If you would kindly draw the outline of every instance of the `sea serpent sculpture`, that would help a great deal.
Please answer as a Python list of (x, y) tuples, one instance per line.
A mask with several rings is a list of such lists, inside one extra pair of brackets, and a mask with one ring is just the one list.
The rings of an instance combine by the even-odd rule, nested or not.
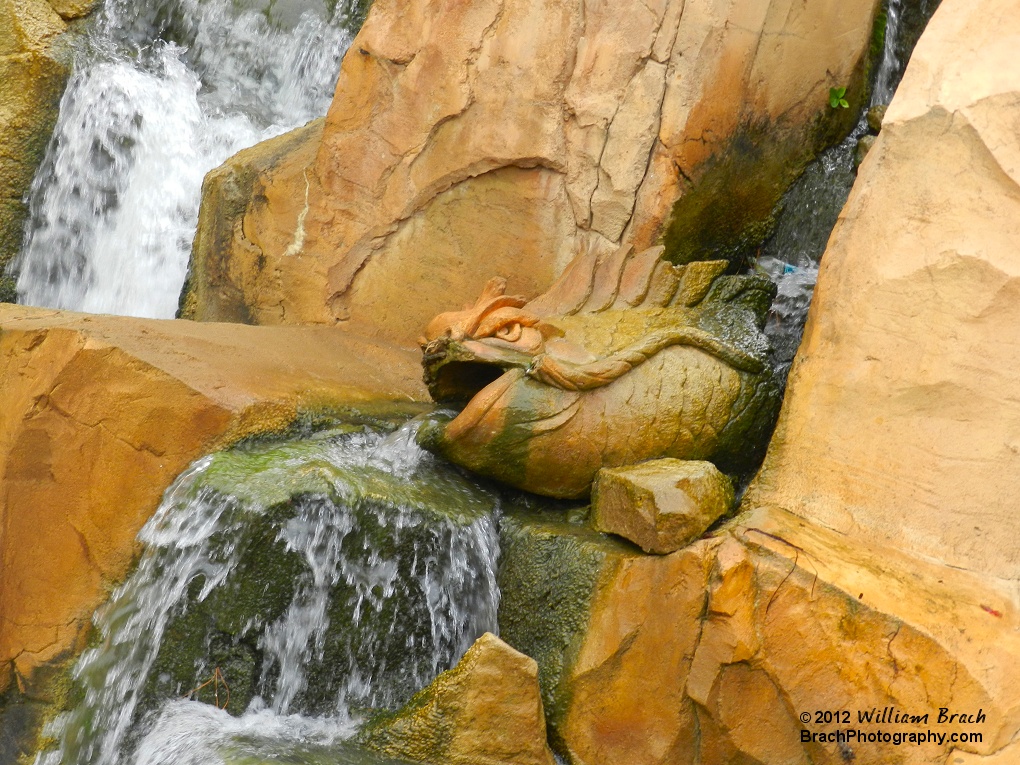
[(491, 279), (477, 302), (461, 311), (440, 314), (430, 323), (422, 340), (426, 384), (437, 403), (466, 404), (457, 417), (428, 421), (419, 431), (419, 444), (457, 464), (510, 485), (551, 497), (576, 498), (587, 496), (598, 469), (632, 464), (660, 457), (713, 461), (722, 471), (738, 477), (757, 466), (778, 413), (781, 388), (768, 358), (769, 344), (762, 331), (776, 288), (768, 279), (754, 275), (725, 275), (727, 261), (698, 261), (678, 267), (662, 259), (661, 246), (638, 253), (626, 248), (607, 255), (583, 251), (548, 291), (532, 301), (505, 294), (505, 280)]

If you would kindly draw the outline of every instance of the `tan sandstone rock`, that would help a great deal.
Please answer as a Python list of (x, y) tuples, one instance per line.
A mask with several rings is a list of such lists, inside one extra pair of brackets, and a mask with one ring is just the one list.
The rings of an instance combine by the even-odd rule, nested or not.
[[(723, 532), (666, 556), (645, 556), (580, 531), (552, 527), (545, 519), (519, 521), (502, 541), (504, 578), (525, 564), (531, 568), (529, 587), (505, 589), (500, 618), (504, 640), (539, 659), (551, 739), (557, 751), (574, 765), (690, 765), (709, 763), (856, 765), (944, 765), (969, 752), (975, 763), (1009, 743), (1020, 724), (1020, 674), (1016, 667), (1020, 616), (1009, 588), (877, 545), (866, 546), (774, 507), (745, 514)], [(855, 730), (850, 742), (804, 739), (802, 732), (826, 733)], [(938, 721), (941, 709), (983, 717), (972, 723)], [(891, 735), (930, 732), (944, 738), (895, 744)], [(924, 722), (893, 724), (892, 714), (928, 715)], [(953, 733), (979, 733), (981, 740), (965, 743), (949, 739)]]
[(996, 0), (969, 3), (945, 0), (920, 40), (875, 144), (866, 159), (825, 254), (804, 338), (792, 370), (782, 416), (762, 471), (748, 493), (745, 506), (775, 505), (856, 539), (882, 543), (911, 554), (1008, 581), (1020, 576), (1020, 516), (1015, 512), (1020, 466), (1020, 155), (1020, 81), (1012, 64), (1020, 31), (1015, 3)]
[(593, 488), (591, 515), (593, 527), (598, 530), (623, 536), (647, 552), (660, 553), (674, 552), (700, 537), (713, 523), (730, 510), (734, 499), (733, 489), (729, 480), (710, 462), (692, 460), (658, 459), (630, 467), (600, 470)]
[(666, 0), (650, 3), (596, 3), (579, 0), (481, 0), (472, 3), (378, 0), (343, 63), (336, 94), (320, 139), (309, 137), (269, 170), (253, 160), (259, 191), (243, 209), (220, 205), (214, 193), (203, 216), (222, 216), (233, 237), (217, 241), (212, 256), (199, 241), (194, 254), (189, 316), (200, 319), (237, 316), (256, 323), (339, 322), (365, 326), (395, 340), (415, 339), (430, 317), (473, 300), (493, 273), (508, 277), (510, 294), (540, 294), (577, 251), (610, 252), (622, 244), (644, 249), (664, 235), (676, 258), (731, 251), (764, 217), (822, 139), (836, 135), (850, 117), (828, 108), (827, 88), (847, 85), (858, 98), (877, 0), (822, 0), (801, 5), (784, 0)]
[(293, 420), (299, 408), (392, 405), (426, 398), (416, 353), (386, 346), (330, 328), (266, 328), (93, 316), (15, 306), (0, 306), (0, 693), (15, 681), (24, 693), (34, 693), (36, 670), (79, 649), (94, 609), (127, 571), (136, 552), (135, 536), (159, 502), (164, 489), (193, 459), (249, 434), (280, 429)]
[(68, 63), (60, 45), (60, 38), (67, 26), (45, 0), (0, 0), (0, 299), (13, 299), (13, 282), (3, 276), (3, 269), (19, 250), (27, 208), (23, 201), (45, 149), (57, 117), (58, 106), (68, 75)]
[(553, 765), (554, 759), (546, 740), (545, 719), (539, 690), (537, 665), (534, 660), (516, 651), (491, 633), (485, 633), (472, 646), (453, 669), (444, 673), (412, 698), (404, 708), (371, 723), (360, 735), (363, 743), (388, 755), (436, 765)]

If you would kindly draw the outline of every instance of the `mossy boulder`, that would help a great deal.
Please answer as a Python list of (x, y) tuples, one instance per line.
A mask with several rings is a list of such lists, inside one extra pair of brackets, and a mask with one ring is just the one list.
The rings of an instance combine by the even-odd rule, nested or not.
[(550, 738), (554, 749), (562, 753), (566, 747), (558, 732), (558, 727), (571, 703), (571, 674), (579, 651), (587, 633), (595, 603), (601, 589), (612, 581), (612, 573), (621, 560), (642, 553), (628, 543), (595, 531), (584, 522), (569, 522), (565, 511), (537, 513), (521, 512), (504, 515), (500, 524), (501, 562), (499, 572), (500, 593), (499, 620), (500, 635), (512, 647), (535, 659)]
[[(457, 545), (458, 529), (483, 520), (495, 505), (493, 495), (466, 482), (451, 469), (438, 465), (408, 481), (392, 465), (364, 463), (341, 466), (327, 454), (351, 441), (372, 438), (351, 425), (284, 444), (258, 443), (214, 455), (197, 489), (225, 499), (228, 505), (209, 544), (211, 560), (229, 562), (229, 574), (209, 590), (202, 576), (192, 581), (182, 611), (171, 622), (148, 683), (153, 700), (183, 694), (211, 679), (217, 667), (230, 686), (228, 711), (239, 714), (256, 694), (268, 698), (278, 690), (280, 667), (267, 659), (268, 634), (292, 609), (306, 606), (314, 592), (327, 598), (324, 615), (329, 626), (319, 638), (320, 650), (311, 652), (302, 670), (305, 683), (292, 699), (291, 709), (311, 713), (333, 712), (345, 674), (336, 668), (370, 672), (373, 667), (389, 668), (357, 702), (385, 706), (405, 699), (438, 670), (432, 657), (414, 654), (406, 646), (439, 643), (435, 649), (449, 661), (458, 654), (457, 635), (438, 636), (426, 590), (414, 585), (452, 554), (478, 555)], [(215, 681), (194, 696), (214, 703)], [(462, 596), (485, 584), (461, 582)], [(468, 560), (469, 565), (485, 565), (483, 560)]]

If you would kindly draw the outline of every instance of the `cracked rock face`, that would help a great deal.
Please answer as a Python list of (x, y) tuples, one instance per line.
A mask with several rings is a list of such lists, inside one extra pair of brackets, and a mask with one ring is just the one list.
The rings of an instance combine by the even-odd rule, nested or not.
[[(1015, 762), (1015, 758), (984, 758), (1005, 746), (1017, 731), (1017, 611), (1007, 588), (991, 588), (977, 576), (914, 559), (886, 547), (862, 545), (773, 507), (746, 513), (715, 535), (669, 555), (646, 555), (583, 526), (554, 522), (550, 516), (506, 516), (501, 530), (500, 633), (512, 647), (536, 657), (553, 749), (571, 765), (697, 765), (723, 763), (766, 765), (944, 765)], [(882, 732), (928, 732), (944, 735), (898, 746), (865, 737)], [(848, 743), (803, 738), (801, 731), (828, 733), (837, 729), (860, 731), (865, 735)], [(984, 720), (963, 726), (938, 722), (940, 708), (975, 715), (983, 709)], [(847, 710), (852, 718), (845, 725), (816, 721), (815, 711)], [(893, 724), (894, 714), (929, 715), (925, 724)], [(981, 742), (952, 743), (949, 734), (964, 731), (982, 734)]]
[(493, 281), (472, 308), (440, 315), (429, 324), (423, 342), (426, 383), (437, 402), (471, 400), (452, 421), (432, 420), (418, 431), (421, 445), (466, 468), (528, 491), (564, 499), (586, 496), (598, 470), (663, 457), (714, 461), (722, 470), (737, 474), (752, 469), (760, 457), (780, 404), (779, 387), (767, 358), (768, 343), (761, 330), (776, 287), (767, 279), (755, 276), (725, 276), (726, 261), (701, 261), (678, 267), (661, 260), (662, 247), (635, 254), (628, 247), (603, 258), (592, 252), (579, 256), (547, 293), (530, 302), (503, 294), (503, 281)]
[[(228, 219), (231, 236), (195, 247), (190, 317), (263, 323), (324, 322), (358, 323), (397, 341), (414, 341), (427, 320), (450, 304), (473, 300), (493, 273), (506, 276), (511, 293), (537, 294), (546, 289), (579, 250), (613, 251), (623, 244), (641, 251), (660, 239), (677, 202), (710, 171), (715, 179), (671, 234), (701, 248), (700, 233), (740, 230), (742, 208), (767, 216), (788, 172), (797, 175), (818, 136), (834, 118), (825, 98), (829, 87), (858, 81), (870, 37), (877, 0), (824, 0), (793, 6), (782, 0), (656, 0), (652, 2), (596, 3), (583, 0), (481, 0), (469, 4), (423, 0), (377, 0), (343, 63), (337, 92), (320, 137), (260, 176), (260, 190), (243, 209), (209, 202), (207, 214)], [(737, 200), (718, 216), (709, 214), (712, 201)], [(204, 262), (231, 265), (205, 270)]]

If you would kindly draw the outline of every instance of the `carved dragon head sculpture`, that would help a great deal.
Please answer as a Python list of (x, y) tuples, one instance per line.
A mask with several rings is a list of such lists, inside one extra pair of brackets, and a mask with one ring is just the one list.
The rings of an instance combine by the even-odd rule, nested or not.
[(779, 409), (779, 387), (767, 358), (768, 342), (761, 331), (776, 287), (764, 277), (724, 275), (726, 261), (696, 262), (677, 267), (661, 259), (662, 247), (636, 253), (626, 249), (602, 256), (590, 251), (578, 255), (548, 292), (528, 303), (523, 297), (505, 295), (505, 281), (493, 278), (474, 305), (435, 317), (422, 339), (426, 383), (437, 402), (468, 403), (452, 421), (427, 423), (418, 434), (424, 446), (476, 472), (536, 493), (568, 498), (585, 496), (600, 467), (626, 465), (662, 456), (712, 460), (723, 470), (738, 474), (756, 465)]

